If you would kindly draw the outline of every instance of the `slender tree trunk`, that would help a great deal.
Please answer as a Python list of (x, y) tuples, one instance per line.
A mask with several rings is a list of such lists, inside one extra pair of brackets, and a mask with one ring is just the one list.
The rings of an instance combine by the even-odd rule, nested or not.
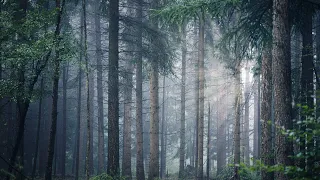
[(55, 46), (56, 51), (54, 64), (53, 87), (53, 95), (52, 100), (53, 98), (52, 107), (52, 121), (51, 126), (49, 143), (48, 150), (48, 159), (46, 168), (45, 179), (47, 180), (51, 180), (52, 178), (52, 166), (54, 153), (55, 145), (56, 134), (57, 122), (57, 115), (58, 95), (58, 88), (60, 73), (60, 61), (61, 61), (58, 48), (59, 46), (59, 39), (61, 28), (61, 22), (63, 10), (64, 10), (65, 0), (62, 0), (62, 4), (60, 4), (60, 0), (56, 0), (56, 8), (60, 10), (59, 11), (57, 19), (57, 23), (55, 33)]
[(144, 170), (143, 151), (143, 130), (142, 109), (142, 50), (142, 19), (143, 15), (142, 8), (143, 0), (138, 0), (137, 5), (138, 3), (137, 12), (137, 17), (139, 22), (137, 32), (137, 54), (136, 75), (136, 139), (137, 137), (136, 144), (137, 153), (136, 156), (136, 178), (139, 179), (144, 180), (145, 178)]
[[(274, 158), (272, 146), (272, 135), (271, 114), (272, 92), (272, 64), (271, 49), (267, 47), (266, 46), (267, 49), (263, 52), (262, 63), (262, 92), (261, 96), (262, 100), (261, 105), (261, 120), (262, 124), (261, 151), (261, 159), (263, 164), (270, 166), (274, 164), (273, 160)], [(272, 180), (274, 179), (273, 174), (272, 172), (267, 172), (266, 170), (262, 170), (261, 175), (262, 179), (268, 180)]]
[[(288, 12), (289, 3), (288, 0), (273, 0), (273, 29), (272, 33), (273, 37), (272, 62), (272, 72), (274, 92), (274, 109), (275, 126), (278, 128), (282, 127), (289, 130), (292, 126), (291, 111), (291, 74), (290, 51), (290, 30)], [(293, 149), (292, 145), (285, 136), (281, 134), (281, 133), (278, 129), (276, 133), (275, 146), (276, 164), (289, 165), (293, 165), (290, 157), (293, 153), (292, 149)], [(276, 172), (276, 179), (282, 180), (289, 179), (287, 175), (284, 174), (284, 172)]]
[(95, 31), (96, 51), (97, 71), (97, 94), (98, 100), (97, 98), (98, 104), (98, 172), (96, 173), (101, 174), (104, 170), (105, 166), (104, 161), (105, 156), (104, 145), (104, 105), (103, 101), (104, 97), (103, 95), (102, 74), (102, 60), (101, 39), (101, 35), (100, 12), (100, 0), (96, 0), (95, 3)]
[(181, 92), (181, 111), (180, 130), (180, 148), (179, 173), (179, 178), (183, 178), (184, 176), (185, 153), (185, 148), (186, 144), (185, 139), (185, 100), (186, 88), (185, 90), (186, 84), (186, 53), (187, 49), (186, 44), (186, 26), (184, 25), (182, 25), (181, 34), (181, 42), (182, 48), (181, 46), (182, 54), (182, 73)]
[(122, 172), (122, 176), (126, 177), (127, 180), (131, 180), (132, 178), (131, 163), (131, 138), (132, 134), (131, 130), (132, 122), (132, 101), (133, 73), (133, 69), (131, 60), (132, 56), (133, 55), (129, 52), (133, 50), (131, 47), (133, 45), (128, 45), (127, 49), (129, 51), (126, 64), (125, 66), (126, 70), (124, 77), (125, 84), (124, 91), (124, 126), (123, 141)]
[[(198, 57), (195, 66), (196, 79), (195, 82), (195, 103), (196, 107), (195, 108), (196, 112), (195, 127), (195, 145), (194, 149), (195, 155), (194, 159), (195, 167), (195, 177), (197, 180), (198, 174), (198, 154), (198, 143), (199, 139), (198, 135), (199, 123), (199, 80), (200, 82), (199, 74), (200, 68), (199, 70), (200, 62), (199, 64), (199, 59)], [(195, 24), (195, 36), (197, 36), (197, 29)], [(195, 23), (196, 25), (196, 22)], [(198, 50), (199, 52), (199, 49)]]
[(78, 180), (79, 176), (80, 160), (80, 156), (81, 142), (80, 144), (81, 136), (80, 132), (81, 128), (81, 109), (82, 91), (82, 75), (83, 73), (82, 68), (83, 50), (83, 17), (84, 19), (82, 12), (80, 16), (80, 24), (81, 28), (80, 29), (80, 55), (79, 64), (78, 81), (77, 108), (77, 120), (76, 139), (76, 153), (74, 159), (75, 157), (75, 180)]
[(108, 78), (109, 82), (108, 95), (108, 156), (107, 173), (113, 177), (117, 176), (120, 172), (119, 161), (119, 72), (118, 68), (119, 54), (118, 50), (119, 34), (119, 0), (113, 0), (109, 2), (109, 65)]
[(234, 133), (234, 166), (235, 164), (234, 171), (234, 175), (233, 179), (236, 180), (240, 180), (239, 170), (240, 160), (240, 124), (241, 112), (240, 108), (241, 102), (241, 85), (240, 66), (238, 65), (236, 74), (235, 91), (236, 95), (235, 102), (235, 114)]
[(211, 166), (210, 159), (210, 155), (211, 141), (210, 143), (211, 139), (211, 127), (210, 123), (211, 119), (211, 115), (210, 102), (208, 105), (208, 129), (207, 134), (208, 132), (207, 137), (207, 179), (209, 180), (210, 178), (210, 164)]
[(150, 128), (150, 155), (149, 170), (149, 174), (148, 178), (149, 180), (153, 180), (159, 177), (159, 110), (158, 89), (158, 64), (157, 60), (153, 60), (151, 63), (150, 82), (150, 107), (151, 111)]
[(65, 64), (63, 68), (63, 105), (62, 110), (63, 121), (62, 138), (62, 145), (61, 168), (61, 172), (62, 178), (65, 178), (66, 160), (67, 157), (66, 156), (67, 137), (66, 133), (67, 125), (67, 90), (68, 72), (68, 68), (69, 64)]
[(165, 157), (166, 159), (165, 148), (165, 122), (166, 124), (165, 119), (165, 75), (163, 78), (163, 85), (162, 108), (162, 114), (161, 131), (161, 160), (160, 177), (161, 179), (165, 178), (166, 170)]
[(86, 116), (87, 114), (86, 120), (87, 118), (87, 132), (86, 151), (86, 157), (85, 161), (86, 161), (85, 169), (86, 175), (86, 179), (88, 180), (90, 179), (90, 175), (92, 171), (91, 167), (90, 169), (90, 164), (92, 163), (90, 159), (92, 149), (91, 145), (92, 141), (91, 137), (92, 135), (91, 130), (92, 130), (91, 126), (92, 124), (91, 120), (92, 120), (91, 116), (91, 112), (90, 95), (91, 97), (90, 88), (90, 76), (89, 61), (87, 51), (87, 26), (86, 13), (87, 15), (86, 8), (86, 0), (82, 0), (82, 7), (84, 31), (84, 52), (85, 62), (86, 84), (87, 94), (86, 105), (87, 109)]
[(203, 179), (203, 155), (204, 143), (203, 139), (204, 137), (204, 85), (205, 81), (204, 72), (204, 18), (204, 14), (202, 13), (200, 18), (199, 31), (199, 92), (199, 111), (198, 140), (198, 167), (198, 174), (197, 176), (199, 180)]
[(260, 155), (260, 117), (260, 74), (256, 74), (254, 80), (255, 78), (254, 87), (254, 129), (253, 152), (253, 156), (255, 160), (259, 159)]
[(247, 62), (245, 70), (246, 71), (245, 86), (245, 102), (244, 125), (244, 129), (243, 134), (244, 134), (243, 138), (244, 144), (244, 152), (245, 164), (250, 165), (250, 155), (249, 138), (249, 103), (250, 99), (249, 78), (249, 70), (248, 62)]
[(33, 161), (33, 165), (31, 178), (34, 179), (37, 165), (38, 153), (39, 146), (40, 130), (41, 119), (42, 111), (42, 99), (44, 87), (43, 82), (43, 77), (41, 80), (40, 90), (41, 88), (39, 103), (38, 120), (37, 125), (37, 129), (36, 142), (36, 146), (35, 153)]

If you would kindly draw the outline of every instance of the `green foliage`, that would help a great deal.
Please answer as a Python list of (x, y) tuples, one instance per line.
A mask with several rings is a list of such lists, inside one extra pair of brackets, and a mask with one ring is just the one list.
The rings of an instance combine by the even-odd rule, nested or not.
[(93, 176), (95, 177), (90, 178), (90, 180), (124, 180), (127, 178), (123, 177), (113, 177), (105, 173), (103, 173), (97, 176)]

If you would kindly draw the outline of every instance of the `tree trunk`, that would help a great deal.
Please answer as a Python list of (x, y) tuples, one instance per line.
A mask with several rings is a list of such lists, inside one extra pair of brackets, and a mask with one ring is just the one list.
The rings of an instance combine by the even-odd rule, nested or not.
[(186, 26), (184, 25), (182, 25), (181, 34), (181, 38), (182, 62), (182, 69), (181, 96), (181, 111), (180, 130), (180, 148), (179, 173), (179, 178), (183, 178), (184, 176), (185, 153), (185, 148), (186, 144), (185, 139), (185, 103), (186, 103), (185, 99), (186, 89), (185, 90), (186, 84), (186, 54), (187, 50), (186, 43)]
[(118, 68), (119, 54), (118, 50), (119, 34), (119, 0), (113, 0), (109, 2), (109, 64), (108, 69), (109, 67), (108, 76), (109, 83), (108, 94), (108, 156), (107, 173), (113, 177), (117, 176), (120, 172), (119, 161), (119, 75)]
[(240, 162), (240, 124), (241, 112), (240, 108), (241, 102), (241, 84), (240, 67), (239, 64), (237, 68), (236, 66), (236, 72), (235, 76), (236, 80), (235, 85), (235, 92), (236, 96), (235, 101), (235, 114), (234, 133), (234, 166), (235, 164), (234, 171), (234, 180), (240, 180), (239, 170)]
[(165, 143), (165, 139), (166, 135), (165, 128), (165, 96), (165, 75), (163, 78), (163, 94), (162, 99), (162, 114), (161, 131), (161, 160), (160, 177), (161, 179), (165, 178), (166, 170), (166, 164)]
[(126, 177), (127, 180), (131, 180), (132, 178), (131, 163), (131, 138), (132, 134), (131, 129), (132, 123), (132, 101), (133, 73), (133, 69), (131, 60), (132, 56), (131, 51), (133, 51), (134, 50), (130, 47), (133, 45), (128, 45), (127, 49), (128, 49), (129, 53), (126, 55), (128, 56), (126, 60), (127, 61), (125, 67), (126, 69), (124, 77), (125, 84), (124, 85), (124, 126), (123, 141), (122, 172), (122, 176)]
[[(272, 33), (273, 37), (272, 64), (272, 72), (274, 92), (274, 111), (275, 125), (277, 129), (281, 128), (290, 129), (292, 126), (291, 111), (291, 98), (291, 74), (290, 51), (290, 30), (288, 12), (289, 3), (288, 0), (273, 0), (273, 29)], [(287, 139), (278, 129), (276, 132), (275, 146), (276, 164), (288, 165), (292, 165), (292, 162), (289, 156), (293, 154), (292, 151), (292, 145)], [(289, 179), (283, 172), (276, 172), (276, 179), (282, 180)]]
[(150, 155), (149, 170), (149, 174), (148, 178), (149, 180), (153, 180), (159, 177), (159, 110), (158, 89), (158, 64), (157, 60), (153, 60), (151, 63), (150, 82), (150, 108), (151, 112), (150, 127)]
[(62, 0), (62, 4), (60, 4), (60, 0), (56, 0), (56, 7), (59, 11), (57, 18), (57, 23), (55, 33), (55, 46), (56, 51), (54, 64), (53, 87), (53, 95), (52, 100), (53, 98), (52, 105), (52, 121), (51, 126), (49, 143), (48, 150), (48, 159), (46, 168), (45, 179), (47, 180), (51, 180), (52, 178), (52, 166), (54, 153), (55, 145), (56, 134), (57, 122), (57, 115), (58, 95), (58, 88), (60, 73), (60, 58), (58, 49), (60, 40), (59, 39), (61, 28), (61, 22), (63, 10), (64, 10), (65, 0)]
[(143, 130), (142, 109), (142, 50), (143, 52), (142, 45), (142, 19), (143, 15), (142, 8), (143, 0), (139, 0), (137, 4), (138, 4), (137, 11), (137, 17), (139, 22), (137, 32), (137, 54), (136, 75), (136, 139), (137, 137), (136, 144), (137, 153), (136, 156), (136, 178), (139, 179), (144, 180), (145, 178), (144, 170), (143, 153)]
[(82, 91), (82, 75), (83, 73), (82, 68), (83, 50), (83, 18), (84, 18), (82, 13), (81, 12), (80, 19), (80, 27), (81, 25), (80, 32), (80, 55), (79, 64), (78, 81), (77, 108), (77, 122), (76, 139), (76, 153), (74, 159), (75, 157), (75, 180), (78, 180), (79, 176), (80, 161), (80, 157), (81, 143), (80, 144), (81, 136), (80, 132), (81, 128), (81, 109)]
[(210, 178), (210, 152), (211, 144), (210, 140), (211, 136), (211, 132), (210, 130), (211, 128), (210, 123), (211, 119), (211, 115), (210, 102), (208, 105), (208, 124), (207, 139), (207, 172), (206, 170), (207, 174), (207, 179), (209, 180)]
[[(198, 137), (199, 119), (199, 81), (200, 81), (199, 77), (199, 73), (200, 69), (199, 70), (200, 62), (199, 64), (199, 59), (198, 57), (195, 66), (196, 79), (195, 80), (195, 103), (196, 107), (195, 108), (196, 112), (195, 127), (195, 145), (194, 149), (195, 155), (194, 159), (195, 167), (195, 177), (199, 176), (198, 175), (198, 140), (199, 142)], [(194, 31), (195, 33), (195, 37), (197, 36), (196, 20), (194, 28), (195, 27)], [(195, 46), (197, 41), (195, 38), (195, 44)], [(197, 49), (198, 51), (200, 50), (198, 49)], [(196, 59), (196, 56), (195, 57)]]
[(202, 178), (203, 180), (203, 158), (204, 140), (203, 142), (204, 134), (204, 85), (205, 81), (204, 72), (204, 14), (201, 14), (199, 27), (199, 92), (199, 111), (198, 140), (198, 173), (197, 178), (201, 180)]
[(260, 126), (260, 74), (256, 74), (255, 76), (254, 89), (254, 141), (253, 148), (254, 148), (253, 152), (253, 156), (255, 160), (258, 160), (260, 157), (260, 141), (261, 137)]
[(90, 96), (92, 95), (91, 92), (90, 87), (91, 89), (90, 82), (90, 75), (89, 62), (87, 50), (87, 33), (86, 6), (86, 0), (82, 0), (82, 7), (84, 31), (84, 48), (83, 50), (85, 59), (86, 81), (87, 97), (86, 101), (87, 113), (86, 111), (87, 118), (86, 116), (87, 122), (87, 132), (86, 151), (86, 160), (85, 158), (86, 163), (85, 168), (86, 176), (86, 180), (90, 180), (90, 174), (92, 174), (92, 168), (90, 167), (92, 164), (91, 153), (92, 149), (91, 144), (92, 146), (92, 137), (91, 139), (92, 133), (91, 134), (92, 129), (91, 127), (92, 123), (91, 121), (92, 119), (91, 114), (91, 110), (92, 106), (90, 102), (91, 98)]
[(63, 67), (63, 108), (62, 106), (63, 110), (62, 114), (63, 118), (63, 122), (62, 139), (63, 139), (62, 146), (61, 172), (62, 178), (64, 178), (66, 173), (65, 174), (66, 164), (66, 156), (67, 136), (66, 132), (67, 126), (67, 91), (68, 73), (68, 68), (69, 64), (68, 64)]
[(104, 161), (105, 157), (104, 144), (104, 105), (103, 101), (104, 97), (103, 95), (102, 74), (102, 60), (101, 39), (101, 34), (100, 13), (100, 0), (96, 0), (95, 3), (95, 31), (96, 51), (97, 71), (97, 94), (98, 100), (97, 98), (98, 104), (98, 166), (97, 173), (98, 175), (102, 173), (104, 171), (105, 165)]
[(243, 138), (244, 144), (244, 160), (245, 164), (249, 166), (250, 164), (250, 155), (249, 138), (249, 106), (250, 98), (249, 77), (249, 73), (250, 69), (247, 62), (245, 70), (246, 74), (245, 83), (245, 94), (244, 92), (245, 98), (245, 105), (244, 122), (244, 129), (243, 134), (244, 134)]
[(33, 161), (33, 165), (31, 178), (34, 179), (37, 165), (38, 153), (39, 146), (40, 130), (41, 121), (42, 109), (42, 99), (44, 87), (43, 82), (43, 77), (41, 80), (40, 90), (41, 92), (40, 91), (39, 107), (38, 118), (37, 127), (36, 142), (36, 146), (35, 153)]
[[(272, 143), (272, 135), (271, 114), (272, 92), (272, 64), (271, 49), (267, 48), (263, 53), (262, 62), (262, 92), (261, 97), (262, 95), (261, 110), (262, 133), (261, 142), (261, 159), (263, 164), (270, 166), (274, 164), (273, 162), (274, 154), (273, 156)], [(262, 179), (268, 180), (272, 180), (274, 179), (273, 174), (272, 172), (268, 172), (264, 170), (262, 170), (261, 175)]]

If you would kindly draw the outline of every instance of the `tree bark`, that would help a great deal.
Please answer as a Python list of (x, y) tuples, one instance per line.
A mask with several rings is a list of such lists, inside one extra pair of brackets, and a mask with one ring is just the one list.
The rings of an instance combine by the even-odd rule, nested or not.
[(108, 94), (108, 154), (107, 173), (113, 177), (115, 177), (120, 174), (119, 155), (119, 72), (118, 68), (119, 54), (118, 46), (119, 40), (119, 0), (111, 0), (109, 3), (109, 64), (108, 69), (109, 67), (108, 76), (109, 83)]
[[(276, 164), (288, 165), (292, 165), (292, 162), (289, 156), (293, 154), (292, 151), (293, 148), (292, 145), (285, 136), (281, 134), (279, 128), (289, 129), (292, 127), (291, 112), (291, 105), (292, 101), (291, 92), (291, 74), (290, 51), (290, 30), (288, 12), (289, 3), (288, 0), (273, 0), (273, 28), (272, 33), (273, 37), (272, 62), (272, 73), (274, 93), (274, 111), (275, 125), (277, 129), (276, 133), (275, 146)], [(283, 180), (289, 179), (287, 175), (284, 174), (284, 172), (276, 172), (276, 179)]]

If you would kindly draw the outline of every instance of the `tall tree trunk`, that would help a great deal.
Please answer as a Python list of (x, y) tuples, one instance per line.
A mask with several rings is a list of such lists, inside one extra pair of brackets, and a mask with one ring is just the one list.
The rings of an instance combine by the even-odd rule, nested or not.
[(198, 173), (197, 178), (199, 179), (203, 179), (203, 159), (204, 139), (204, 85), (205, 81), (204, 72), (204, 15), (202, 11), (202, 13), (199, 22), (199, 73), (199, 111), (198, 140)]
[(118, 50), (119, 34), (119, 0), (113, 0), (109, 2), (109, 64), (108, 69), (109, 67), (108, 76), (109, 83), (108, 94), (108, 156), (107, 173), (113, 177), (117, 176), (120, 172), (119, 161), (119, 75), (118, 68), (119, 54)]
[(180, 130), (180, 148), (179, 173), (179, 178), (183, 178), (184, 176), (184, 172), (185, 156), (185, 145), (186, 147), (185, 136), (185, 103), (186, 103), (185, 99), (186, 89), (185, 90), (186, 84), (186, 54), (187, 50), (186, 43), (186, 25), (182, 25), (181, 34), (181, 40), (182, 60), (182, 66), (181, 93), (181, 111)]
[(98, 104), (98, 169), (97, 174), (101, 174), (104, 170), (105, 166), (104, 161), (105, 157), (104, 144), (104, 105), (103, 101), (104, 97), (103, 95), (102, 74), (102, 60), (101, 39), (101, 27), (100, 20), (101, 16), (100, 7), (100, 0), (96, 0), (95, 3), (95, 31), (96, 51), (97, 71), (97, 94), (98, 100), (97, 98)]
[[(263, 51), (262, 64), (262, 92), (261, 96), (262, 100), (261, 105), (261, 119), (262, 125), (261, 148), (261, 159), (263, 164), (270, 166), (274, 164), (273, 159), (274, 157), (272, 147), (272, 134), (271, 115), (272, 93), (272, 64), (271, 49), (267, 47), (266, 46), (267, 50)], [(261, 175), (262, 179), (268, 180), (272, 180), (274, 179), (273, 174), (272, 172), (267, 172), (266, 170), (262, 170)]]
[(60, 73), (60, 61), (61, 61), (59, 53), (59, 44), (60, 40), (59, 39), (61, 28), (61, 22), (63, 10), (64, 10), (65, 0), (62, 0), (62, 4), (60, 4), (60, 0), (56, 0), (56, 7), (59, 11), (57, 18), (57, 23), (55, 33), (55, 47), (56, 51), (54, 64), (53, 87), (53, 95), (52, 100), (53, 98), (52, 105), (52, 121), (51, 126), (49, 143), (48, 150), (48, 159), (46, 168), (45, 179), (47, 180), (51, 180), (52, 178), (52, 166), (54, 153), (57, 123), (57, 115), (58, 95), (58, 88)]
[[(289, 3), (288, 0), (273, 0), (273, 29), (272, 33), (273, 37), (272, 62), (272, 72), (274, 92), (274, 109), (275, 127), (282, 127), (289, 130), (292, 126), (291, 111), (291, 98), (291, 74), (290, 51), (290, 30), (288, 12)], [(293, 165), (289, 155), (292, 155), (292, 145), (285, 136), (278, 129), (276, 132), (275, 146), (276, 164), (289, 165)], [(283, 173), (285, 172), (276, 172), (276, 179), (282, 180), (289, 179), (288, 176)]]
[(84, 50), (86, 77), (86, 81), (87, 97), (86, 101), (87, 113), (86, 111), (87, 118), (86, 116), (87, 122), (87, 132), (86, 151), (86, 160), (85, 158), (86, 166), (85, 164), (86, 179), (88, 180), (90, 179), (90, 175), (92, 172), (92, 168), (90, 168), (90, 167), (92, 163), (91, 155), (92, 147), (91, 148), (92, 142), (91, 143), (92, 139), (91, 140), (92, 132), (91, 134), (92, 129), (91, 126), (92, 124), (91, 119), (92, 121), (91, 114), (91, 109), (90, 96), (92, 95), (90, 89), (90, 79), (91, 81), (90, 76), (89, 62), (87, 50), (87, 26), (86, 13), (87, 15), (86, 8), (86, 0), (82, 0), (82, 7), (84, 31), (84, 47), (83, 52)]
[(244, 141), (244, 155), (245, 161), (244, 161), (246, 165), (250, 165), (250, 155), (249, 138), (249, 104), (250, 98), (249, 75), (250, 75), (249, 73), (250, 69), (248, 63), (248, 61), (245, 68), (246, 75), (245, 82), (245, 105), (244, 122), (244, 132), (243, 130), (244, 137), (243, 135)]
[(142, 19), (143, 15), (142, 8), (143, 0), (138, 0), (137, 5), (138, 3), (137, 12), (137, 17), (139, 22), (137, 30), (137, 54), (136, 75), (136, 139), (137, 137), (136, 144), (137, 153), (136, 156), (136, 178), (139, 179), (144, 180), (145, 178), (144, 170), (143, 153), (143, 131), (142, 110), (142, 50)]
[[(302, 52), (301, 63), (302, 67), (301, 72), (301, 97), (300, 102), (302, 106), (306, 106), (312, 110), (314, 106), (313, 102), (314, 100), (313, 96), (314, 94), (313, 87), (314, 89), (313, 82), (313, 58), (312, 25), (312, 19), (313, 17), (311, 9), (312, 9), (312, 5), (306, 1), (303, 5), (303, 11), (304, 13), (302, 17), (302, 21), (303, 23), (301, 31), (302, 37), (302, 45), (303, 47)], [(311, 145), (306, 142), (306, 136), (300, 138), (300, 151), (305, 158), (302, 158), (299, 164), (300, 168), (306, 170), (304, 169), (309, 169), (307, 164), (312, 160), (308, 158), (306, 152), (306, 148)], [(301, 116), (301, 120), (304, 121), (306, 120), (307, 116), (310, 116), (312, 114), (307, 114), (302, 112)], [(304, 124), (300, 126), (301, 131), (305, 131), (307, 127)], [(312, 145), (313, 147), (313, 141)]]
[(208, 105), (208, 124), (207, 139), (207, 172), (206, 170), (207, 174), (207, 179), (209, 180), (210, 178), (210, 164), (211, 166), (210, 159), (210, 155), (211, 141), (210, 143), (211, 137), (211, 127), (210, 123), (211, 119), (211, 115), (210, 102)]
[(161, 159), (160, 176), (161, 179), (165, 178), (166, 170), (166, 161), (165, 144), (165, 139), (166, 135), (165, 128), (165, 95), (165, 75), (163, 78), (163, 85), (162, 108), (162, 114), (161, 131)]
[(129, 52), (128, 54), (127, 61), (125, 66), (126, 70), (124, 77), (125, 84), (124, 91), (124, 126), (123, 141), (122, 172), (122, 176), (126, 177), (127, 180), (131, 180), (132, 178), (131, 163), (131, 138), (132, 134), (131, 129), (132, 123), (132, 102), (133, 72), (132, 62), (131, 60), (132, 56), (131, 51), (133, 51), (134, 50), (130, 47), (133, 46), (128, 44), (127, 48)]
[(234, 133), (234, 166), (235, 164), (234, 171), (234, 180), (240, 180), (239, 170), (240, 162), (240, 124), (241, 112), (240, 108), (241, 104), (241, 85), (240, 66), (239, 64), (237, 68), (236, 66), (236, 70), (235, 79), (236, 79), (235, 84), (235, 96), (236, 94), (235, 101), (235, 114)]
[(82, 68), (83, 50), (83, 17), (83, 13), (81, 13), (80, 18), (80, 27), (81, 25), (80, 32), (80, 56), (78, 68), (79, 69), (78, 76), (78, 81), (77, 108), (77, 120), (76, 139), (76, 145), (75, 162), (75, 180), (78, 180), (79, 176), (80, 160), (81, 142), (80, 144), (81, 136), (80, 132), (81, 128), (81, 109), (82, 91), (82, 75), (83, 73)]
[(34, 179), (37, 165), (38, 153), (39, 146), (40, 130), (41, 121), (42, 111), (42, 99), (44, 87), (43, 81), (43, 77), (41, 80), (40, 90), (41, 88), (40, 93), (39, 106), (37, 127), (36, 142), (36, 146), (35, 153), (33, 161), (33, 165), (31, 178)]
[[(199, 119), (199, 80), (199, 67), (200, 65), (199, 60), (199, 56), (198, 59), (195, 55), (195, 59), (197, 59), (195, 66), (196, 79), (195, 80), (195, 105), (196, 105), (195, 109), (196, 113), (195, 126), (195, 145), (194, 149), (195, 155), (194, 159), (195, 167), (195, 177), (197, 177), (198, 173), (198, 137)], [(196, 20), (195, 23), (195, 30), (194, 28), (195, 38), (197, 35)], [(195, 39), (195, 44), (196, 46), (197, 39)], [(198, 49), (197, 49), (198, 51), (200, 50)]]
[(65, 178), (66, 160), (67, 157), (66, 156), (67, 137), (66, 133), (67, 127), (67, 90), (68, 72), (68, 68), (69, 64), (68, 63), (64, 65), (63, 70), (63, 97), (62, 117), (63, 124), (62, 135), (62, 140), (61, 157), (61, 161), (60, 165), (62, 178)]
[(150, 155), (149, 170), (149, 174), (148, 178), (149, 180), (153, 180), (157, 178), (159, 178), (159, 110), (158, 89), (158, 64), (157, 60), (153, 60), (151, 63), (150, 82), (150, 108), (151, 112), (150, 127)]
[(256, 160), (260, 158), (260, 147), (261, 147), (260, 143), (261, 139), (260, 120), (260, 74), (256, 74), (255, 76), (254, 89), (254, 133), (253, 156)]

